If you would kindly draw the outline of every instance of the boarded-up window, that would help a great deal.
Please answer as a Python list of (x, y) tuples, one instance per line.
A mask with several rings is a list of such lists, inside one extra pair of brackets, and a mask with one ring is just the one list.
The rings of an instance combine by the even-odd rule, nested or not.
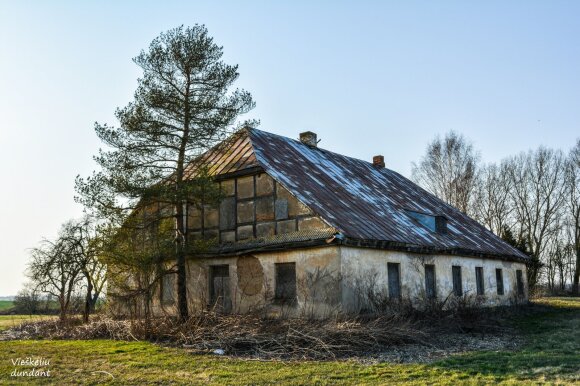
[(400, 285), (400, 273), (399, 269), (401, 264), (395, 263), (387, 263), (388, 273), (388, 282), (389, 298), (400, 298), (401, 294)]
[(279, 263), (275, 265), (275, 297), (277, 301), (287, 304), (292, 304), (296, 302), (296, 268), (295, 263)]
[(502, 269), (496, 269), (496, 274), (497, 294), (500, 295), (504, 295), (504, 289), (503, 276)]
[(162, 304), (168, 305), (169, 304), (173, 304), (175, 300), (174, 298), (175, 274), (167, 274), (162, 278), (161, 285), (161, 300)]
[(289, 215), (288, 200), (286, 199), (277, 199), (275, 202), (275, 219), (278, 220), (283, 220), (287, 219)]
[(477, 295), (484, 295), (484, 282), (483, 271), (483, 267), (475, 267), (476, 281), (476, 285)]
[(210, 307), (216, 311), (221, 312), (231, 312), (231, 293), (230, 288), (229, 265), (216, 265), (214, 266), (210, 266)]
[(436, 298), (436, 289), (435, 270), (435, 266), (433, 265), (425, 265), (425, 283), (426, 295), (428, 299), (431, 299)]
[(220, 230), (231, 230), (235, 229), (236, 225), (236, 202), (234, 197), (230, 197), (222, 200), (220, 204), (220, 209), (219, 213), (220, 219), (219, 221), (220, 225)]
[(524, 296), (524, 286), (522, 270), (516, 270), (517, 289), (519, 297), (520, 296)]
[(462, 286), (461, 267), (459, 266), (452, 266), (453, 289), (453, 293), (457, 296), (462, 296), (463, 292), (462, 291)]

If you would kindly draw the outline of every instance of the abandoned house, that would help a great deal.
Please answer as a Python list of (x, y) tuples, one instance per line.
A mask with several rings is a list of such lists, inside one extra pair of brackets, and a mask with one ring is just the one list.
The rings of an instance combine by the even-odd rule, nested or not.
[[(526, 256), (463, 213), (430, 194), (403, 176), (385, 167), (384, 156), (376, 156), (369, 162), (334, 153), (318, 147), (317, 134), (310, 132), (301, 133), (299, 141), (252, 128), (240, 131), (201, 157), (221, 188), (223, 199), (218, 207), (189, 208), (187, 216), (188, 240), (211, 239), (216, 241), (203, 255), (188, 257), (188, 296), (191, 310), (214, 307), (225, 312), (248, 312), (259, 309), (296, 314), (307, 312), (322, 316), (333, 312), (356, 311), (368, 306), (365, 302), (370, 291), (387, 299), (407, 299), (414, 303), (430, 299), (444, 300), (450, 297), (472, 297), (487, 305), (501, 305), (527, 299), (526, 282)], [(169, 310), (176, 302), (176, 275), (165, 275), (154, 303), (154, 310)], [(189, 168), (190, 176), (195, 175), (195, 168)]]

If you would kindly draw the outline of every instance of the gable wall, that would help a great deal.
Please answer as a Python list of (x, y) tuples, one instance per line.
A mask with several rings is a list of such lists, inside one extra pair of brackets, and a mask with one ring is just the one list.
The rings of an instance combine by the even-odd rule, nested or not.
[(257, 174), (222, 180), (220, 186), (224, 197), (218, 207), (204, 206), (201, 210), (192, 206), (188, 207), (188, 232), (191, 240), (218, 238), (220, 243), (242, 241), (255, 238), (265, 238), (294, 232), (328, 228), (326, 224), (309, 209), (266, 173)]
[[(271, 252), (240, 256), (188, 259), (187, 264), (188, 296), (189, 308), (191, 312), (198, 312), (207, 308), (210, 301), (210, 273), (213, 266), (228, 265), (230, 312), (238, 313), (265, 312), (272, 315), (328, 317), (340, 310), (341, 293), (339, 276), (340, 270), (339, 247), (335, 246), (320, 247)], [(296, 263), (296, 286), (297, 304), (292, 306), (275, 304), (275, 269), (277, 263)], [(153, 312), (158, 315), (176, 313), (176, 303), (162, 305), (160, 301), (160, 289), (158, 289), (153, 301)], [(177, 299), (176, 287), (173, 298)]]

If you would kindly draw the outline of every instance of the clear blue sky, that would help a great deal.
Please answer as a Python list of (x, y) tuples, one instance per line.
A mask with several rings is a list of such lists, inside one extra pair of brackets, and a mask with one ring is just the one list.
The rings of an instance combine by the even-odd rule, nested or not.
[(114, 123), (113, 109), (130, 101), (140, 71), (130, 60), (161, 32), (181, 24), (205, 23), (216, 42), (224, 46), (226, 62), (238, 63), (241, 75), (238, 85), (252, 92), (258, 107), (248, 116), (261, 119), (262, 129), (293, 137), (305, 129), (317, 132), (324, 148), (370, 161), (374, 154), (384, 154), (387, 166), (409, 176), (412, 161), (419, 159), (429, 139), (454, 128), (472, 140), (488, 162), (541, 145), (567, 150), (580, 133), (580, 1), (420, 1), (376, 2), (306, 1), (234, 2), (196, 1), (142, 1), (56, 2), (0, 1), (0, 234), (0, 295), (14, 295), (21, 286), (28, 248), (33, 247), (43, 237), (53, 237), (61, 223), (82, 211), (73, 201), (75, 175), (87, 175), (94, 167), (91, 157), (100, 146), (93, 132), (93, 121)]

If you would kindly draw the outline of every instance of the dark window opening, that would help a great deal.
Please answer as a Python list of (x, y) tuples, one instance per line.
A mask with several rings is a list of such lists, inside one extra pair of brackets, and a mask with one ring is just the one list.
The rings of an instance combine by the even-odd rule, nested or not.
[(214, 266), (210, 266), (210, 308), (218, 312), (231, 312), (231, 293), (230, 288), (229, 265), (216, 265)]
[(436, 232), (442, 234), (446, 234), (447, 232), (447, 220), (448, 219), (443, 216), (436, 216), (435, 219), (435, 228)]
[(433, 265), (425, 265), (425, 280), (426, 296), (429, 300), (430, 299), (436, 298), (436, 291), (435, 270), (435, 266)]
[(463, 295), (462, 286), (461, 267), (459, 266), (452, 266), (453, 289), (453, 293), (457, 296), (461, 296)]
[(496, 274), (497, 290), (497, 294), (500, 295), (504, 295), (504, 289), (503, 276), (502, 269), (496, 269)]
[(289, 304), (295, 304), (296, 300), (296, 268), (295, 263), (277, 263), (275, 266), (275, 300), (280, 303)]
[(161, 303), (165, 305), (173, 304), (175, 301), (174, 297), (175, 275), (173, 274), (166, 274), (161, 281), (161, 292), (160, 290), (161, 298)]
[(517, 289), (518, 293), (519, 296), (523, 296), (525, 295), (524, 290), (524, 286), (522, 270), (516, 270)]
[(401, 298), (400, 279), (400, 264), (396, 263), (387, 263), (388, 275), (388, 289), (389, 293), (388, 294), (390, 298)]
[(476, 280), (476, 287), (477, 295), (481, 296), (484, 295), (484, 284), (483, 267), (477, 267), (475, 268)]

